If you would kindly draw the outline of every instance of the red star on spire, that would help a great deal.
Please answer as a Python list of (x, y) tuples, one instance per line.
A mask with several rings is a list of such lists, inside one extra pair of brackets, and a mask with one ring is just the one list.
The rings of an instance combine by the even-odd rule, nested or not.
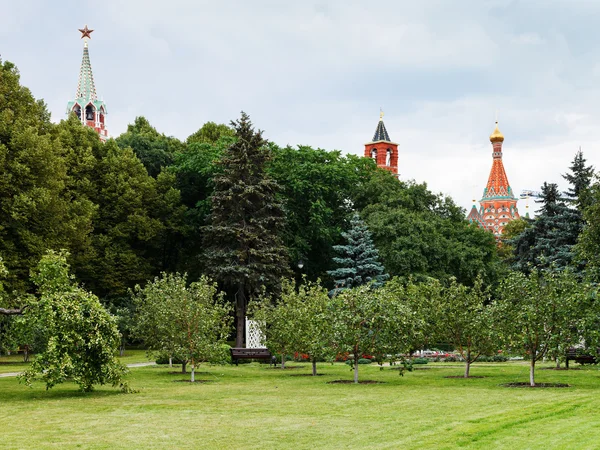
[(79, 29), (79, 30), (82, 34), (81, 38), (90, 38), (91, 40), (91, 33), (95, 30), (92, 30), (88, 29), (87, 25), (85, 25), (84, 29)]

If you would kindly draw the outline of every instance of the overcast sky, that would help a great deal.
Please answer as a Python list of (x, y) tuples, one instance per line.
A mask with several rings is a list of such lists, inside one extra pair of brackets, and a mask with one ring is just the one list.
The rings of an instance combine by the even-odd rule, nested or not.
[[(143, 115), (161, 132), (184, 139), (207, 121), (228, 123), (244, 109), (268, 139), (282, 145), (302, 144), (361, 155), (376, 128), (381, 106), (390, 138), (399, 144), (400, 178), (426, 182), (432, 190), (451, 195), (459, 205), (470, 209), (472, 199), (480, 199), (492, 164), (490, 137), (497, 113), (504, 138), (504, 162), (511, 186), (517, 195), (524, 189), (538, 189), (544, 180), (566, 187), (561, 177), (580, 145), (589, 162), (600, 168), (600, 1), (588, 0), (480, 0), (368, 1), (350, 0), (303, 1), (105, 0), (98, 2), (62, 0), (0, 0), (0, 55), (18, 65), (25, 85), (46, 102), (55, 122), (65, 118), (66, 103), (75, 96), (83, 43), (77, 30), (86, 24), (95, 31), (88, 46), (98, 94), (108, 107), (107, 128), (116, 137), (138, 116)], [(525, 211), (524, 201), (519, 202), (521, 214)]]

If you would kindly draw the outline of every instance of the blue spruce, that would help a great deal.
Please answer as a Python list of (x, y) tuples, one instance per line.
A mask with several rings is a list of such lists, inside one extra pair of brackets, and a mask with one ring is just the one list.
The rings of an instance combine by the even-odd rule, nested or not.
[(349, 289), (365, 284), (371, 283), (374, 288), (381, 287), (389, 277), (379, 259), (378, 252), (373, 243), (372, 238), (367, 226), (360, 218), (358, 214), (354, 214), (351, 222), (349, 231), (341, 234), (345, 241), (345, 245), (337, 245), (333, 248), (339, 256), (332, 259), (340, 267), (327, 272), (334, 280), (334, 289), (329, 292), (332, 296), (344, 290)]

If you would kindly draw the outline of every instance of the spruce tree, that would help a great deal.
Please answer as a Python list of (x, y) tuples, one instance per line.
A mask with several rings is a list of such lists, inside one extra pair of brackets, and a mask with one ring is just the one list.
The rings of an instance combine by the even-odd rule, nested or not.
[(556, 184), (545, 182), (541, 189), (541, 198), (538, 202), (542, 204), (537, 218), (532, 222), (532, 226), (526, 229), (510, 243), (515, 249), (514, 268), (525, 273), (529, 272), (531, 267), (546, 268), (553, 266), (560, 269), (572, 265), (574, 256), (574, 247), (582, 227), (579, 212), (567, 205)]
[(594, 174), (594, 166), (586, 166), (586, 161), (581, 150), (579, 150), (576, 154), (569, 168), (572, 173), (562, 174), (563, 178), (569, 182), (570, 188), (565, 192), (568, 202), (572, 204), (581, 212), (589, 205), (590, 201), (589, 192)]
[(203, 255), (207, 273), (235, 293), (237, 337), (235, 346), (242, 347), (246, 311), (248, 300), (263, 288), (278, 289), (281, 277), (288, 274), (287, 251), (278, 235), (284, 224), (284, 215), (282, 207), (276, 197), (279, 187), (265, 172), (265, 166), (272, 156), (260, 131), (255, 131), (248, 115), (242, 112), (240, 119), (231, 123), (235, 133), (236, 140), (225, 152), (219, 163), (222, 171), (214, 180), (214, 189), (211, 199), (211, 212), (208, 219), (210, 224), (203, 227), (205, 250)]
[(332, 259), (341, 267), (327, 272), (334, 280), (335, 288), (330, 292), (331, 296), (348, 289), (372, 282), (372, 287), (380, 287), (389, 277), (379, 259), (378, 252), (373, 243), (368, 227), (360, 218), (358, 214), (354, 214), (348, 232), (342, 233), (342, 237), (346, 241), (345, 245), (337, 245), (333, 247), (339, 256)]

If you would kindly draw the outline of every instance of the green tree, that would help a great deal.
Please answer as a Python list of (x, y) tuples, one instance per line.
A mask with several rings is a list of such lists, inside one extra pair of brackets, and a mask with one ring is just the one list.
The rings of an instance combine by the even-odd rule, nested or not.
[(493, 283), (498, 277), (500, 267), (495, 240), (492, 234), (467, 221), (463, 210), (455, 205), (451, 199), (433, 194), (423, 184), (403, 183), (396, 180), (395, 184), (385, 184), (383, 189), (365, 186), (373, 196), (373, 203), (366, 205), (361, 213), (372, 234), (374, 243), (378, 250), (382, 262), (391, 276), (397, 276), (406, 279), (412, 277), (417, 281), (424, 280), (430, 277), (445, 281), (454, 276), (461, 284), (471, 285), (480, 272), (486, 284)]
[(211, 198), (214, 186), (213, 181), (222, 171), (218, 163), (225, 150), (236, 140), (232, 137), (226, 136), (213, 143), (207, 143), (195, 142), (189, 143), (185, 151), (177, 154), (175, 162), (169, 169), (176, 175), (176, 185), (181, 194), (181, 201), (186, 209), (184, 217), (184, 240), (185, 244), (182, 249), (181, 259), (186, 262), (183, 266), (192, 278), (198, 278), (202, 272), (201, 259), (196, 256), (203, 251), (203, 237), (202, 228), (206, 223), (211, 207)]
[(589, 190), (589, 199), (590, 203), (584, 211), (585, 226), (582, 232), (576, 249), (579, 257), (586, 265), (590, 277), (596, 282), (600, 282), (600, 178), (596, 177), (596, 181)]
[(341, 267), (327, 272), (334, 280), (335, 288), (331, 291), (331, 295), (335, 295), (341, 291), (362, 285), (368, 283), (374, 288), (381, 287), (385, 281), (390, 277), (385, 273), (385, 269), (379, 261), (378, 252), (373, 244), (369, 230), (358, 214), (354, 214), (350, 224), (349, 232), (341, 233), (347, 244), (334, 246), (334, 250), (338, 253), (339, 257), (334, 257), (334, 261)]
[(562, 268), (572, 265), (574, 257), (574, 246), (582, 229), (582, 225), (578, 211), (568, 206), (562, 197), (556, 183), (544, 183), (541, 189), (540, 213), (532, 223), (531, 227), (527, 228), (513, 240), (507, 241), (514, 249), (513, 268), (526, 273), (534, 267), (539, 268), (547, 268), (551, 266)]
[(333, 316), (333, 343), (338, 352), (348, 352), (353, 356), (354, 382), (359, 383), (359, 360), (363, 354), (374, 355), (406, 353), (410, 350), (411, 336), (414, 324), (412, 320), (412, 314), (403, 302), (397, 301), (397, 297), (390, 295), (386, 287), (380, 289), (372, 290), (367, 284), (342, 291), (331, 299), (330, 306)]
[(186, 140), (186, 144), (200, 143), (214, 144), (223, 137), (234, 137), (236, 133), (233, 128), (225, 124), (219, 124), (209, 121), (204, 124), (199, 130), (189, 136)]
[(450, 342), (459, 353), (465, 362), (464, 378), (469, 378), (471, 364), (475, 362), (482, 355), (489, 355), (498, 349), (498, 343), (491, 326), (492, 320), (489, 304), (489, 295), (483, 288), (482, 280), (479, 276), (471, 288), (452, 280), (449, 286), (442, 291), (442, 295), (433, 298), (434, 302), (433, 308), (429, 311), (421, 311), (422, 314), (427, 315), (435, 324), (438, 338), (440, 342)]
[(223, 294), (218, 292), (216, 285), (204, 277), (188, 286), (185, 275), (163, 273), (161, 277), (157, 277), (143, 288), (137, 287), (134, 299), (137, 307), (136, 323), (139, 336), (143, 338), (150, 349), (157, 351), (164, 351), (189, 363), (191, 367), (191, 382), (195, 382), (195, 368), (203, 361), (222, 360), (222, 350), (231, 327), (230, 305), (224, 301)]
[(253, 307), (253, 316), (266, 339), (266, 345), (272, 352), (282, 355), (282, 367), (285, 367), (285, 353), (295, 352), (308, 355), (312, 365), (312, 375), (317, 376), (317, 361), (333, 357), (332, 336), (332, 317), (327, 289), (321, 286), (319, 282), (313, 283), (304, 279), (302, 283), (297, 286), (290, 280), (283, 281), (281, 295), (275, 305), (268, 297)]
[(280, 147), (270, 144), (273, 156), (267, 167), (268, 172), (281, 187), (280, 194), (285, 212), (285, 224), (282, 235), (285, 245), (289, 248), (290, 259), (295, 263), (302, 260), (305, 267), (300, 271), (296, 270), (297, 264), (292, 264), (298, 279), (305, 274), (309, 280), (327, 279), (326, 271), (333, 268), (332, 259), (335, 255), (333, 246), (341, 242), (341, 234), (347, 227), (348, 222), (353, 213), (353, 199), (356, 189), (378, 170), (371, 158), (358, 158), (353, 155), (342, 156), (339, 151), (327, 151), (306, 146), (290, 147)]
[(566, 349), (580, 343), (586, 302), (589, 297), (586, 292), (587, 286), (579, 282), (573, 272), (568, 270), (558, 271), (553, 268), (542, 271), (534, 270), (528, 275), (518, 272), (511, 272), (507, 278), (503, 280), (498, 291), (499, 296), (493, 303), (493, 322), (506, 347), (511, 350), (527, 356), (530, 360), (530, 385), (535, 387), (535, 363), (548, 355), (564, 354)]
[(120, 338), (114, 318), (105, 310), (96, 296), (77, 286), (69, 272), (66, 254), (49, 252), (42, 258), (32, 278), (40, 295), (39, 300), (27, 310), (26, 316), (32, 318), (31, 326), (35, 326), (40, 331), (44, 347), (21, 378), (28, 386), (38, 378), (45, 382), (47, 389), (70, 379), (78, 384), (83, 391), (91, 391), (94, 385), (110, 383), (114, 386), (120, 385), (124, 389), (128, 389), (123, 379), (127, 369), (115, 359), (115, 353), (119, 346)]
[(273, 355), (280, 355), (281, 359), (281, 368), (285, 370), (286, 357), (289, 353), (293, 353), (297, 342), (294, 326), (295, 313), (294, 296), (285, 295), (287, 284), (283, 284), (283, 294), (280, 300), (276, 302), (270, 296), (264, 295), (249, 304), (249, 310), (254, 320), (264, 339), (264, 344)]
[(78, 275), (82, 281), (100, 296), (125, 296), (130, 288), (149, 279), (160, 271), (174, 268), (177, 264), (178, 243), (183, 235), (183, 217), (186, 209), (181, 205), (179, 191), (174, 187), (175, 179), (171, 173), (160, 173), (156, 180), (148, 175), (143, 165), (130, 149), (120, 150), (112, 140), (105, 145), (105, 155), (98, 161), (93, 202), (98, 205), (98, 211), (94, 219), (94, 231), (92, 237), (94, 256), (87, 265), (79, 268)]
[(286, 251), (278, 234), (284, 224), (284, 213), (276, 196), (279, 186), (265, 173), (265, 166), (271, 155), (260, 131), (254, 131), (248, 115), (242, 112), (240, 120), (231, 123), (236, 133), (236, 141), (225, 152), (220, 162), (222, 173), (214, 179), (215, 188), (211, 198), (211, 211), (208, 225), (204, 227), (205, 247), (204, 255), (206, 272), (235, 293), (236, 313), (236, 346), (242, 347), (247, 303), (262, 287), (277, 288), (281, 277), (289, 272)]
[(569, 202), (575, 206), (578, 211), (582, 212), (586, 207), (590, 205), (589, 190), (592, 184), (594, 173), (594, 167), (586, 165), (587, 160), (583, 157), (583, 153), (580, 149), (576, 154), (569, 168), (571, 172), (562, 175), (563, 178), (568, 181), (570, 185), (569, 189), (565, 193)]
[(184, 150), (184, 144), (174, 137), (168, 137), (158, 132), (155, 128), (151, 126), (147, 119), (143, 117), (136, 117), (134, 123), (128, 125), (127, 131), (116, 138), (117, 145), (122, 149), (131, 148), (142, 163), (150, 176), (156, 178), (162, 169), (172, 164), (175, 154)]
[(48, 249), (64, 248), (78, 252), (86, 247), (92, 227), (93, 205), (85, 196), (75, 195), (73, 169), (71, 154), (56, 137), (55, 126), (50, 122), (48, 113), (43, 102), (35, 100), (27, 88), (20, 86), (18, 72), (13, 64), (0, 62), (0, 252), (11, 273), (6, 281), (9, 292), (30, 290), (29, 273)]

